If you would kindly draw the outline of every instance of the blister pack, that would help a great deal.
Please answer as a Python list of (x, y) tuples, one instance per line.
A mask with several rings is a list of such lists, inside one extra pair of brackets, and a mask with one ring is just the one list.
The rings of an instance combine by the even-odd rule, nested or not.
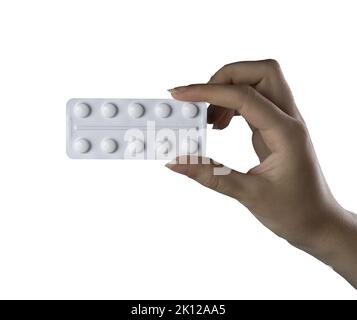
[(206, 104), (202, 102), (184, 102), (171, 99), (70, 99), (67, 104), (66, 114), (67, 128), (67, 141), (66, 145), (68, 157), (76, 159), (162, 159), (169, 160), (179, 155), (205, 155), (206, 127)]

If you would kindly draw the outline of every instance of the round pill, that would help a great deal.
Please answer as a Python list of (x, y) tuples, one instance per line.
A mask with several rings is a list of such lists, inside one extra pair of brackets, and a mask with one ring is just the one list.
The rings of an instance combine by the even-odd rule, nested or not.
[(191, 154), (197, 152), (198, 148), (198, 143), (196, 140), (190, 139), (185, 139), (181, 144), (181, 152), (185, 154)]
[(86, 139), (82, 138), (78, 139), (74, 142), (74, 147), (75, 151), (79, 152), (80, 153), (86, 153), (90, 150), (91, 146), (90, 142)]
[(171, 113), (171, 106), (169, 104), (165, 103), (159, 103), (155, 108), (155, 112), (158, 117), (163, 118), (167, 118)]
[(166, 154), (170, 151), (171, 147), (171, 145), (169, 141), (167, 140), (163, 140), (165, 141), (159, 141), (157, 146), (156, 150), (158, 154)]
[(106, 103), (101, 106), (101, 112), (103, 116), (103, 117), (107, 118), (111, 118), (115, 116), (117, 114), (118, 110), (117, 106), (115, 104), (111, 103)]
[(144, 149), (144, 143), (143, 141), (139, 139), (136, 139), (134, 140), (128, 144), (128, 150), (131, 155), (136, 155), (134, 154), (141, 153)]
[(74, 110), (74, 115), (79, 118), (84, 118), (88, 117), (91, 112), (91, 109), (89, 105), (85, 103), (79, 103), (75, 105)]
[(184, 117), (189, 118), (194, 118), (198, 113), (198, 109), (196, 105), (192, 103), (185, 103), (182, 108), (182, 113)]
[(113, 139), (107, 138), (108, 139), (103, 139), (101, 143), (101, 147), (102, 151), (106, 152), (107, 153), (113, 153), (117, 150), (118, 146), (117, 142)]
[(131, 117), (136, 118), (140, 118), (144, 113), (144, 108), (141, 104), (137, 103), (132, 103), (128, 108), (128, 112)]

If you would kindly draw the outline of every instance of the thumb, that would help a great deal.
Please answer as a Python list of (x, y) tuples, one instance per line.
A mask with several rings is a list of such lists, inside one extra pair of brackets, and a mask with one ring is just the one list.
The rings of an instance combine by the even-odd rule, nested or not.
[(185, 175), (206, 187), (234, 198), (245, 204), (252, 197), (252, 193), (256, 190), (255, 186), (257, 177), (242, 173), (227, 167), (210, 159), (211, 158), (192, 156), (180, 156), (165, 165), (171, 170), (181, 174)]

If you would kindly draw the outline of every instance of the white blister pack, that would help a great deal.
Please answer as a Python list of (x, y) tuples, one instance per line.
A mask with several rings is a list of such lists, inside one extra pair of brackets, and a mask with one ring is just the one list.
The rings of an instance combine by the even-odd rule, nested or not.
[(171, 99), (70, 99), (67, 104), (66, 115), (67, 127), (67, 153), (70, 158), (79, 159), (162, 159), (169, 160), (179, 155), (204, 155), (206, 138), (206, 104), (202, 102), (184, 102)]

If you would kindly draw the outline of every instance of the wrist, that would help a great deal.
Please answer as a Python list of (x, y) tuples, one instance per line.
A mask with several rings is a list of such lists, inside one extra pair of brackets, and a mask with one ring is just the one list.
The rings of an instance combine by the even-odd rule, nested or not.
[(310, 242), (302, 249), (328, 265), (345, 278), (355, 287), (357, 287), (357, 216), (354, 214), (344, 209), (337, 204), (337, 205), (324, 211), (322, 216), (326, 217), (316, 230), (316, 233)]

